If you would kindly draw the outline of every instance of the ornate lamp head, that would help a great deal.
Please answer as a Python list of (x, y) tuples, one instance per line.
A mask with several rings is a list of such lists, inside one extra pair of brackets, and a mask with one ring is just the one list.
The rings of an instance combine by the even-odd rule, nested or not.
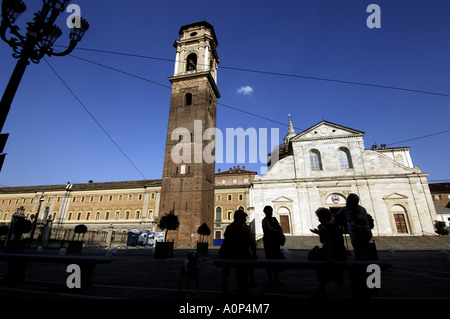
[(43, 0), (44, 4), (50, 6), (51, 8), (51, 9), (59, 11), (59, 13), (62, 13), (71, 0)]
[(58, 26), (54, 25), (53, 26), (46, 28), (43, 30), (40, 43), (41, 43), (41, 47), (50, 48), (55, 42), (60, 35), (61, 37), (62, 32), (60, 28)]
[(80, 24), (80, 28), (75, 28), (77, 27), (72, 28), (71, 31), (70, 36), (69, 36), (71, 41), (74, 41), (79, 42), (82, 38), (87, 30), (89, 29), (89, 25), (87, 21), (83, 18), (79, 18), (81, 19)]
[(15, 22), (16, 20), (20, 15), (22, 13), (26, 10), (26, 6), (24, 2), (20, 0), (3, 0), (2, 5), (2, 18), (8, 20), (11, 24)]

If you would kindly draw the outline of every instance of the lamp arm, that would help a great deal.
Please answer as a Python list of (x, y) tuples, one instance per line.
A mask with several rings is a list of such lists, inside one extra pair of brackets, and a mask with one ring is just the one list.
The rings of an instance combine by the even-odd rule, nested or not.
[[(24, 41), (24, 37), (18, 32), (19, 28), (16, 26), (12, 26), (8, 23), (5, 22), (5, 20), (2, 20), (0, 27), (0, 38), (10, 46), (14, 48)], [(8, 29), (10, 29), (10, 33), (17, 37), (17, 38), (12, 37), (8, 40), (6, 34), (8, 30)]]
[(10, 45), (10, 44), (12, 40), (8, 40), (6, 37), (6, 34), (8, 27), (4, 20), (3, 19), (0, 25), (0, 36), (3, 41)]
[(78, 41), (71, 40), (68, 47), (65, 50), (61, 52), (54, 52), (52, 48), (48, 54), (50, 56), (64, 56), (70, 54), (75, 48), (78, 42)]

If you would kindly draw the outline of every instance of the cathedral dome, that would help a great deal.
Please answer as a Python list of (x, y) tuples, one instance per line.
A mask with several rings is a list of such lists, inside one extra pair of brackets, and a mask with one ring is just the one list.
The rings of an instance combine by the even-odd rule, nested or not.
[[(290, 155), (292, 155), (292, 148), (290, 143), (290, 139), (296, 136), (297, 134), (294, 129), (291, 120), (291, 116), (292, 115), (288, 114), (289, 118), (289, 123), (288, 132), (284, 139), (284, 143), (280, 145), (278, 149), (278, 160), (280, 160)], [(266, 166), (270, 167), (272, 162), (270, 158)], [(271, 156), (271, 154), (268, 155)]]

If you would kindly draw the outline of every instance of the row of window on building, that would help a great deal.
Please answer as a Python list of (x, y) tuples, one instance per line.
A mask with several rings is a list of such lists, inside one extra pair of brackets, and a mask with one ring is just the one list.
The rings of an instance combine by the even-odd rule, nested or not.
[[(106, 196), (100, 195), (98, 201), (101, 202), (102, 202), (107, 199), (108, 201), (112, 201), (114, 200), (114, 196), (112, 195), (108, 195)], [(84, 201), (88, 198), (84, 196), (78, 197), (74, 196), (72, 199), (72, 202), (76, 202), (78, 198), (79, 200), (79, 202), (86, 202)], [(117, 200), (120, 201), (124, 200), (124, 196), (122, 195), (117, 195)], [(128, 196), (128, 201), (132, 201), (133, 200), (133, 196), (134, 195), (130, 194)], [(93, 202), (95, 197), (94, 196), (90, 196), (89, 198), (89, 202)], [(142, 200), (143, 198), (143, 194), (138, 194), (138, 200)], [(150, 197), (151, 199), (155, 199), (155, 193), (151, 193)]]
[[(234, 211), (228, 209), (225, 216), (223, 216), (223, 211), (222, 207), (218, 206), (217, 206), (215, 210), (215, 220), (218, 221), (222, 221), (223, 219), (232, 220), (233, 220), (234, 216)], [(242, 206), (237, 207), (238, 210), (242, 210), (245, 211), (244, 207)], [(223, 218), (224, 217), (226, 218)]]
[[(2, 199), (0, 204), (25, 204), (27, 203), (32, 204), (35, 198), (17, 198), (15, 199)], [(84, 202), (95, 202), (95, 196), (73, 196), (71, 201), (74, 203), (77, 202), (83, 203)], [(106, 200), (109, 201), (114, 201), (114, 195), (99, 195), (97, 201), (102, 202)], [(124, 195), (117, 195), (117, 201), (124, 201)], [(227, 194), (227, 200), (229, 201), (233, 200), (232, 194)], [(155, 193), (151, 193), (149, 198), (153, 200), (156, 198)], [(133, 195), (129, 194), (127, 198), (129, 202), (133, 200)], [(51, 196), (47, 196), (46, 200), (49, 204), (53, 198)], [(143, 194), (138, 194), (137, 200), (143, 200)], [(238, 199), (243, 201), (243, 194), (238, 194)], [(222, 201), (222, 195), (217, 195), (217, 201)], [(61, 202), (61, 196), (57, 196), (56, 202)]]
[[(124, 219), (126, 220), (133, 219), (137, 219), (141, 218), (141, 211), (137, 210), (133, 217), (130, 211), (126, 211), (124, 216), (120, 219), (120, 211), (116, 211), (114, 216), (114, 220)], [(91, 216), (91, 212), (87, 212), (85, 217), (83, 218), (82, 212), (78, 212), (75, 217), (74, 212), (69, 212), (67, 217), (67, 221), (74, 220), (92, 220)], [(3, 215), (2, 220), (6, 221), (11, 217), (13, 213), (5, 212)], [(109, 211), (107, 211), (102, 219), (106, 220), (110, 220), (111, 216)], [(101, 220), (101, 212), (97, 211), (94, 220)], [(153, 216), (153, 209), (149, 210), (147, 218), (152, 220)], [(30, 219), (30, 214), (29, 212), (25, 214), (26, 219)], [(54, 214), (56, 215), (56, 211)]]
[[(130, 211), (126, 211), (124, 216), (120, 219), (120, 211), (116, 211), (113, 219), (116, 220), (123, 219), (127, 220), (132, 219), (140, 219), (141, 217), (141, 211), (137, 210), (134, 215), (135, 216), (132, 216)], [(75, 217), (73, 213), (74, 212), (69, 212), (68, 215), (67, 219), (68, 221), (73, 220), (82, 220), (82, 216), (82, 212), (78, 212), (76, 216), (76, 219), (72, 219)], [(112, 216), (111, 215), (109, 211), (106, 211), (103, 219), (106, 220), (110, 220)], [(153, 209), (149, 210), (147, 218), (152, 220), (153, 216)], [(95, 215), (95, 220), (100, 220), (101, 218), (101, 212), (97, 211)], [(85, 217), (83, 219), (86, 220), (91, 220), (91, 212), (87, 212)]]
[[(228, 201), (232, 201), (233, 199), (233, 198), (232, 194), (227, 194), (227, 196), (226, 197)], [(242, 201), (244, 198), (243, 194), (238, 194), (238, 200)], [(222, 196), (223, 195), (219, 194), (217, 196), (217, 201), (221, 201), (222, 200)]]
[[(342, 147), (338, 149), (338, 154), (339, 164), (342, 169), (346, 169), (353, 168), (350, 152), (347, 148)], [(321, 154), (317, 149), (312, 149), (309, 153), (310, 164), (311, 168), (312, 171), (316, 171), (323, 170)]]
[[(0, 204), (26, 204), (28, 199), (29, 204), (33, 204), (34, 198), (17, 198), (15, 199), (2, 199)], [(87, 202), (85, 201), (94, 202), (95, 200), (95, 196), (72, 196), (72, 202)], [(99, 202), (103, 202), (104, 200), (111, 201), (115, 200), (113, 195), (101, 195), (97, 198)], [(117, 200), (120, 201), (124, 200), (124, 195), (117, 195)], [(128, 194), (128, 201), (133, 201), (133, 194)], [(49, 204), (52, 200), (52, 196), (47, 196), (46, 200)], [(137, 200), (143, 200), (143, 194), (138, 194)], [(61, 202), (61, 196), (56, 197), (56, 202)], [(151, 193), (150, 196), (151, 199), (155, 199), (155, 193)]]
[[(444, 197), (442, 197), (443, 195), (439, 194), (434, 194), (433, 196), (435, 200), (440, 200)], [(448, 193), (447, 198), (450, 199), (450, 194), (449, 195)], [(445, 193), (444, 195), (445, 196)]]

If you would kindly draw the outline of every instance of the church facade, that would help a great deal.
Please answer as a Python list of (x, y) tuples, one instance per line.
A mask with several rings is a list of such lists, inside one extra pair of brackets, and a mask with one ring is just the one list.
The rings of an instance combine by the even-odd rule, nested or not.
[(427, 174), (421, 172), (419, 166), (414, 168), (408, 147), (388, 148), (383, 144), (380, 148), (375, 145), (370, 149), (365, 149), (363, 137), (364, 132), (329, 122), (323, 121), (296, 135), (290, 122), (290, 128), (284, 143), (280, 148), (280, 159), (266, 175), (255, 177), (249, 195), (253, 204), (250, 211), (255, 222), (255, 230), (257, 238), (262, 236), (261, 222), (264, 217), (262, 212), (265, 205), (271, 205), (274, 209), (274, 215), (280, 222), (286, 235), (311, 235), (310, 229), (316, 228), (319, 223), (314, 211), (320, 207), (328, 207), (333, 213), (344, 207), (348, 194), (355, 193), (360, 197), (360, 203), (374, 219), (374, 235), (384, 236), (409, 235), (417, 236), (434, 235), (434, 223), (436, 215), (427, 180)]

